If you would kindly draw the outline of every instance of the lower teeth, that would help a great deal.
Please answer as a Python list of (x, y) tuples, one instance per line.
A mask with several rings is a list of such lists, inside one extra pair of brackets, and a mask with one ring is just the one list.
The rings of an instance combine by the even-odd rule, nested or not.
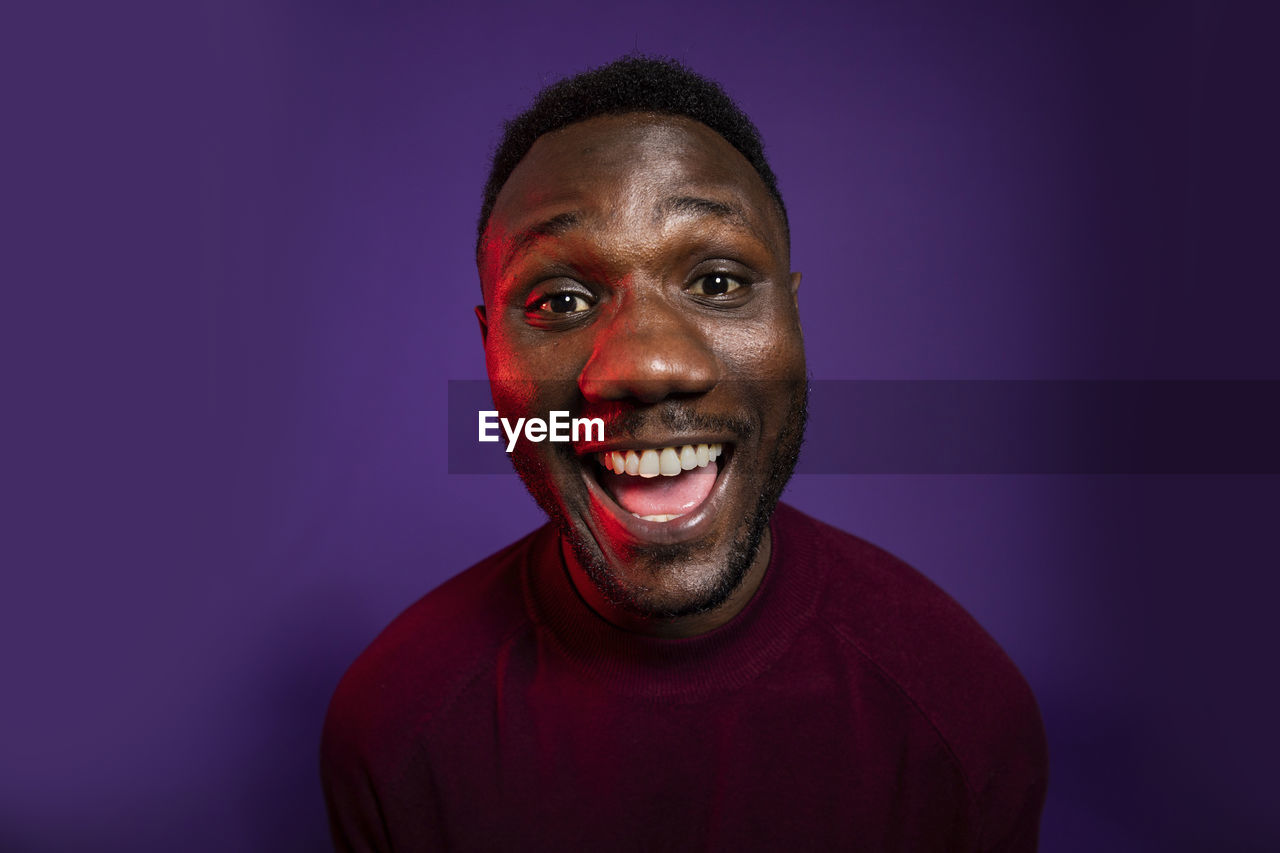
[(643, 520), (659, 522), (667, 522), (680, 516), (672, 514), (654, 514), (656, 515), (635, 516)]

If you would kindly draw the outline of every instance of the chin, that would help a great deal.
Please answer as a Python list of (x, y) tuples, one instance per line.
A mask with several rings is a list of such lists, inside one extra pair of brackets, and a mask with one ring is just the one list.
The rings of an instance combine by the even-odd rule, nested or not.
[(592, 583), (611, 604), (633, 615), (653, 619), (671, 619), (711, 612), (724, 604), (743, 583), (757, 554), (768, 519), (767, 514), (762, 524), (753, 523), (739, 530), (727, 548), (720, 542), (709, 543), (705, 549), (687, 545), (647, 546), (623, 557), (607, 558), (596, 540), (575, 530), (569, 541)]
[(807, 413), (807, 390), (801, 382), (780, 428), (770, 435), (745, 418), (688, 417), (673, 408), (669, 416), (652, 415), (606, 442), (576, 446), (549, 443), (516, 447), (511, 461), (537, 502), (561, 530), (590, 581), (604, 599), (625, 612), (646, 618), (667, 619), (710, 612), (724, 604), (743, 584), (756, 559), (771, 516), (797, 460)]

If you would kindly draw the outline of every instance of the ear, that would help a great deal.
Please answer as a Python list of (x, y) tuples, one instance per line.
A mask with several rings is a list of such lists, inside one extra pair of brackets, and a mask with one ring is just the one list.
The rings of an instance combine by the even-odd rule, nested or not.
[(480, 331), (483, 345), (487, 340), (487, 321), (485, 308), (482, 304), (475, 307), (475, 314), (479, 323)]
[(798, 308), (798, 292), (801, 282), (802, 274), (798, 272), (792, 272), (790, 278), (790, 283), (793, 300)]

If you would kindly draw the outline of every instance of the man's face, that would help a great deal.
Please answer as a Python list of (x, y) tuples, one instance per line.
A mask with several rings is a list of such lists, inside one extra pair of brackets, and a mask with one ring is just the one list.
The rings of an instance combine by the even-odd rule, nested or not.
[(635, 615), (669, 617), (709, 611), (726, 601), (750, 570), (769, 515), (794, 465), (803, 427), (806, 370), (796, 302), (799, 275), (792, 273), (782, 217), (759, 176), (743, 156), (714, 131), (690, 119), (633, 114), (595, 118), (541, 137), (515, 169), (496, 200), (481, 250), (486, 360), (496, 406), (504, 418), (545, 417), (551, 409), (605, 419), (605, 441), (562, 443), (518, 441), (512, 459), (536, 499), (568, 535), (589, 577), (607, 601)]

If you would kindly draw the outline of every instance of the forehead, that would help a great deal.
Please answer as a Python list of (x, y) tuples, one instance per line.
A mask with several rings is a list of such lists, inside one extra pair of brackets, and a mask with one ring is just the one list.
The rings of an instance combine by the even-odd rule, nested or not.
[(542, 223), (570, 218), (576, 223), (634, 225), (660, 218), (662, 211), (689, 209), (688, 199), (723, 203), (741, 217), (743, 225), (782, 259), (786, 257), (785, 231), (774, 201), (757, 172), (740, 152), (713, 130), (688, 118), (647, 114), (596, 117), (539, 137), (498, 194), (484, 239), (482, 276), (487, 280), (500, 270), (518, 238)]

